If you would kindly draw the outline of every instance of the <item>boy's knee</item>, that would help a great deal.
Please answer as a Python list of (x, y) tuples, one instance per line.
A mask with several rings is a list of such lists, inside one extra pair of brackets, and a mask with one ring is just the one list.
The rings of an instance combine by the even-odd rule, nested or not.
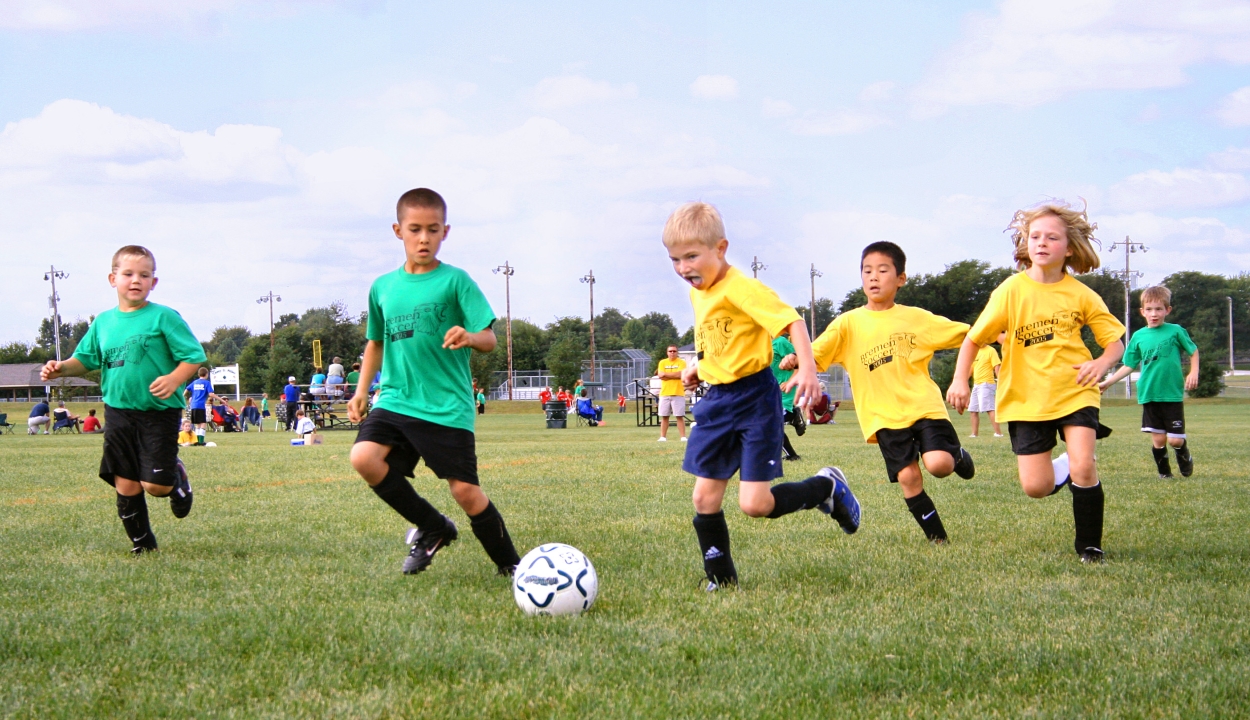
[(1185, 438), (1173, 437), (1168, 437), (1168, 444), (1173, 448), (1180, 447), (1185, 444), (1186, 440)]
[(164, 486), (147, 483), (142, 483), (143, 487), (147, 493), (155, 497), (166, 497), (172, 492), (173, 488), (172, 486)]
[(693, 505), (696, 512), (702, 514), (711, 514), (721, 511), (722, 495), (701, 490), (696, 488), (692, 496)]
[(769, 496), (754, 499), (740, 498), (740, 508), (747, 516), (755, 518), (764, 517), (770, 514), (775, 506), (770, 494)]
[(912, 464), (897, 473), (897, 477), (898, 483), (904, 492), (904, 495), (908, 497), (914, 496), (923, 490), (923, 477), (917, 462)]
[(1080, 486), (1091, 486), (1097, 482), (1097, 476), (1096, 465), (1093, 459), (1089, 458), (1088, 460), (1084, 459), (1078, 460), (1070, 460), (1070, 476), (1073, 484)]
[(376, 485), (384, 479), (389, 470), (389, 466), (386, 462), (385, 455), (362, 444), (355, 444), (352, 449), (350, 455), (350, 461), (354, 470), (371, 485)]
[(949, 475), (954, 471), (955, 459), (950, 453), (944, 451), (928, 452), (924, 455), (923, 459), (926, 470), (935, 477), (941, 478)]

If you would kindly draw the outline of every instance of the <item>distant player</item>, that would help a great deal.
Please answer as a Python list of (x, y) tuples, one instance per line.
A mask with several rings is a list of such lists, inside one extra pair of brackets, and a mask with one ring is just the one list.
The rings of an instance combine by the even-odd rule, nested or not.
[(204, 445), (206, 428), (208, 420), (207, 406), (208, 400), (220, 400), (219, 396), (215, 394), (213, 386), (209, 378), (209, 371), (207, 367), (200, 367), (197, 373), (198, 377), (189, 384), (184, 392), (184, 396), (189, 397), (190, 418), (195, 430), (198, 445)]
[(939, 389), (928, 372), (934, 351), (960, 346), (970, 326), (941, 317), (925, 310), (895, 303), (896, 291), (906, 283), (906, 256), (899, 246), (890, 242), (876, 242), (866, 246), (861, 255), (861, 281), (868, 305), (840, 314), (812, 345), (817, 368), (822, 370), (837, 362), (847, 371), (861, 429), (867, 442), (877, 444), (883, 457), (890, 482), (899, 484), (907, 507), (930, 542), (945, 543), (948, 537), (934, 503), (924, 490), (921, 465), (938, 479), (954, 473), (967, 480), (975, 474), (972, 457), (962, 448)]
[[(1103, 392), (1137, 368), (1141, 369), (1138, 385), (1138, 400), (1143, 410), (1142, 431), (1151, 433), (1153, 444), (1152, 450), (1159, 478), (1172, 478), (1167, 446), (1174, 447), (1178, 467), (1183, 478), (1193, 474), (1193, 459), (1187, 444), (1183, 403), (1185, 391), (1197, 388), (1199, 368), (1199, 350), (1182, 326), (1164, 322), (1171, 309), (1171, 290), (1162, 286), (1152, 286), (1141, 292), (1141, 312), (1148, 326), (1132, 335), (1123, 358), (1123, 366), (1098, 386)], [(1182, 375), (1181, 351), (1190, 354), (1190, 367), (1188, 375)]]
[(788, 328), (796, 351), (798, 370), (783, 389), (797, 388), (799, 398), (815, 398), (820, 392), (806, 327), (793, 308), (780, 300), (774, 291), (729, 265), (725, 258), (728, 243), (720, 215), (713, 206), (698, 202), (683, 204), (668, 219), (662, 236), (675, 272), (692, 287), (690, 294), (695, 316), (696, 361), (681, 374), (684, 387), (695, 388), (702, 379), (711, 386), (696, 408), (698, 425), (692, 430), (682, 469), (696, 476), (693, 498), (696, 515), (693, 522), (703, 559), (709, 592), (739, 580), (730, 551), (729, 533), (722, 506), (729, 479), (740, 472), (739, 506), (748, 516), (775, 518), (800, 510), (816, 508), (833, 517), (849, 535), (859, 528), (859, 505), (838, 468), (828, 467), (807, 480), (770, 486), (771, 481), (782, 476), (782, 391), (771, 371), (772, 340)]
[(682, 374), (687, 366), (686, 361), (679, 357), (677, 345), (669, 345), (666, 350), (666, 357), (658, 362), (656, 375), (661, 381), (661, 388), (659, 400), (660, 435), (658, 442), (667, 442), (667, 434), (670, 424), (670, 418), (674, 418), (677, 425), (681, 443), (687, 441), (685, 425), (686, 400), (685, 391), (682, 381)]
[[(1005, 332), (997, 395), (998, 420), (1007, 422), (1013, 451), (1017, 456), (1021, 487), (1029, 497), (1040, 498), (1056, 493), (1067, 483), (1072, 494), (1076, 552), (1083, 562), (1102, 562), (1104, 492), (1098, 477), (1095, 458), (1095, 441), (1111, 432), (1099, 423), (1100, 396), (1098, 382), (1122, 356), (1124, 328), (1109, 312), (1098, 294), (1070, 275), (1096, 269), (1101, 263), (1092, 245), (1094, 228), (1085, 212), (1062, 203), (1048, 203), (1016, 213), (1011, 224), (1018, 272), (997, 287), (962, 345), (947, 399), (961, 414), (969, 405), (969, 371), (977, 351)], [(1088, 326), (1104, 352), (1094, 360), (1080, 337), (1083, 326)], [(1065, 441), (1067, 452), (1052, 461), (1051, 452), (1057, 444), (1056, 435)]]
[(1003, 437), (996, 415), (995, 405), (998, 374), (1001, 366), (1001, 357), (992, 345), (986, 345), (979, 350), (973, 363), (973, 384), (968, 411), (970, 413), (971, 429), (970, 437), (978, 438), (980, 413), (986, 413), (993, 427), (994, 437)]
[[(792, 386), (788, 390), (782, 391), (783, 425), (783, 460), (796, 461), (801, 459), (784, 432), (784, 425), (794, 425), (798, 437), (806, 433), (806, 423), (802, 412), (795, 407), (797, 389)], [(793, 368), (797, 366), (797, 359), (793, 345), (785, 334), (772, 340), (772, 358), (771, 369), (775, 378), (780, 385), (785, 385), (794, 374)], [(786, 363), (786, 369), (782, 368), (782, 363)]]
[(203, 348), (181, 316), (170, 308), (147, 301), (157, 283), (155, 258), (148, 249), (130, 244), (115, 252), (108, 281), (117, 290), (118, 308), (106, 310), (95, 318), (70, 360), (48, 362), (41, 370), (41, 378), (46, 381), (99, 369), (105, 410), (104, 438), (99, 477), (116, 488), (118, 513), (135, 554), (157, 550), (158, 544), (151, 527), (144, 493), (170, 498), (170, 509), (177, 518), (185, 518), (192, 509), (193, 494), (184, 466), (178, 458), (178, 434), (184, 405), (183, 388), (206, 358)]
[(471, 351), (490, 352), (498, 344), (492, 328), (495, 316), (479, 287), (465, 272), (436, 258), (451, 227), (446, 224), (446, 205), (440, 194), (425, 188), (408, 191), (399, 199), (394, 234), (402, 241), (407, 259), (399, 268), (376, 279), (370, 289), (365, 348), (361, 373), (366, 378), (382, 373), (378, 400), (370, 412), (368, 388), (359, 385), (348, 405), (349, 419), (361, 426), (350, 456), (353, 467), (381, 499), (417, 528), (409, 532), (410, 552), (401, 569), (406, 575), (425, 571), (438, 551), (458, 538), (457, 526), (417, 493), (409, 481), (419, 460), (448, 483), (452, 496), (469, 517), (471, 528), (500, 574), (510, 576), (520, 560), (501, 515), (479, 485), (474, 430), (475, 417), (470, 362)]

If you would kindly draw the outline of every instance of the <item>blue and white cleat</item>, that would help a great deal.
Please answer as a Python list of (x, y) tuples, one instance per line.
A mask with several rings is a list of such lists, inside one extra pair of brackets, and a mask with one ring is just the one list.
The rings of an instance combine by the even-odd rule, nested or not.
[(838, 522), (845, 533), (852, 534), (858, 530), (861, 519), (861, 507), (850, 488), (842, 471), (836, 467), (826, 467), (817, 472), (817, 476), (832, 479), (834, 486), (831, 495), (825, 502), (818, 506), (819, 510), (830, 515), (832, 519)]

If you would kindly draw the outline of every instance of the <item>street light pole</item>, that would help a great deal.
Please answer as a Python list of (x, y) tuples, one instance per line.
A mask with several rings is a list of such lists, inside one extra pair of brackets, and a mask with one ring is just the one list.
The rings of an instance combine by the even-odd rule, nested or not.
[(811, 303), (809, 307), (810, 331), (810, 337), (814, 340), (816, 336), (815, 315), (815, 303), (816, 299), (814, 286), (814, 282), (817, 277), (823, 277), (823, 273), (817, 270), (813, 263), (810, 270), (811, 288)]
[(61, 271), (57, 271), (54, 266), (50, 266), (50, 271), (44, 274), (45, 281), (51, 281), (52, 287), (52, 293), (50, 299), (50, 304), (53, 311), (53, 325), (55, 354), (58, 362), (62, 361), (61, 347), (59, 309), (58, 303), (59, 297), (56, 291), (56, 279), (68, 279), (68, 273)]
[[(1130, 261), (1130, 254), (1138, 252), (1146, 253), (1148, 249), (1143, 243), (1131, 241), (1130, 237), (1126, 236), (1125, 241), (1113, 243), (1107, 250), (1114, 251), (1118, 247), (1123, 246), (1125, 255), (1125, 265), (1123, 271), (1116, 271), (1111, 274), (1120, 278), (1124, 285), (1125, 295), (1125, 313), (1124, 317), (1125, 335), (1124, 339), (1126, 348), (1130, 337), (1131, 289), (1133, 281), (1143, 275), (1141, 272), (1131, 270)], [(1125, 376), (1126, 390), (1126, 398), (1131, 397), (1131, 373)]]
[(758, 260), (758, 256), (754, 256), (751, 264), (751, 268), (753, 272), (753, 278), (758, 278), (758, 272), (762, 270), (766, 270), (768, 267)]
[(508, 371), (508, 400), (513, 401), (514, 370), (513, 365), (513, 347), (510, 305), (510, 279), (516, 269), (506, 261), (504, 265), (495, 268), (492, 272), (496, 274), (503, 274), (505, 278), (506, 308), (506, 336)]
[(589, 285), (590, 307), (590, 320), (589, 324), (590, 338), (590, 366), (591, 382), (596, 381), (595, 350), (594, 319), (594, 307), (593, 288), (596, 280), (591, 269), (588, 274), (580, 279), (581, 282)]
[(257, 304), (264, 303), (268, 303), (269, 307), (270, 321), (270, 348), (272, 353), (274, 345), (274, 303), (281, 302), (281, 297), (276, 295), (271, 291), (265, 296), (263, 296), (257, 300)]
[(1233, 300), (1230, 295), (1225, 297), (1228, 303), (1228, 319), (1229, 341), (1229, 375), (1232, 376), (1235, 369), (1234, 348), (1233, 321)]

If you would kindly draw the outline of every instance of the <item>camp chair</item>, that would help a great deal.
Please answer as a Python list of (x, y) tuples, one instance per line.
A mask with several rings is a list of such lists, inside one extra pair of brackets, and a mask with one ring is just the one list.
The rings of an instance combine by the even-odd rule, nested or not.
[(64, 413), (56, 413), (54, 410), (53, 418), (53, 422), (51, 430), (53, 434), (64, 432), (70, 433), (79, 432), (78, 423), (76, 419), (71, 419), (68, 410)]
[(597, 426), (601, 423), (602, 416), (602, 412), (601, 408), (596, 408), (590, 398), (582, 397), (577, 399), (576, 406), (577, 426), (580, 427), (584, 425)]
[(14, 424), (7, 422), (7, 413), (0, 413), (0, 433), (2, 433), (7, 429), (10, 434), (14, 433), (13, 432)]

